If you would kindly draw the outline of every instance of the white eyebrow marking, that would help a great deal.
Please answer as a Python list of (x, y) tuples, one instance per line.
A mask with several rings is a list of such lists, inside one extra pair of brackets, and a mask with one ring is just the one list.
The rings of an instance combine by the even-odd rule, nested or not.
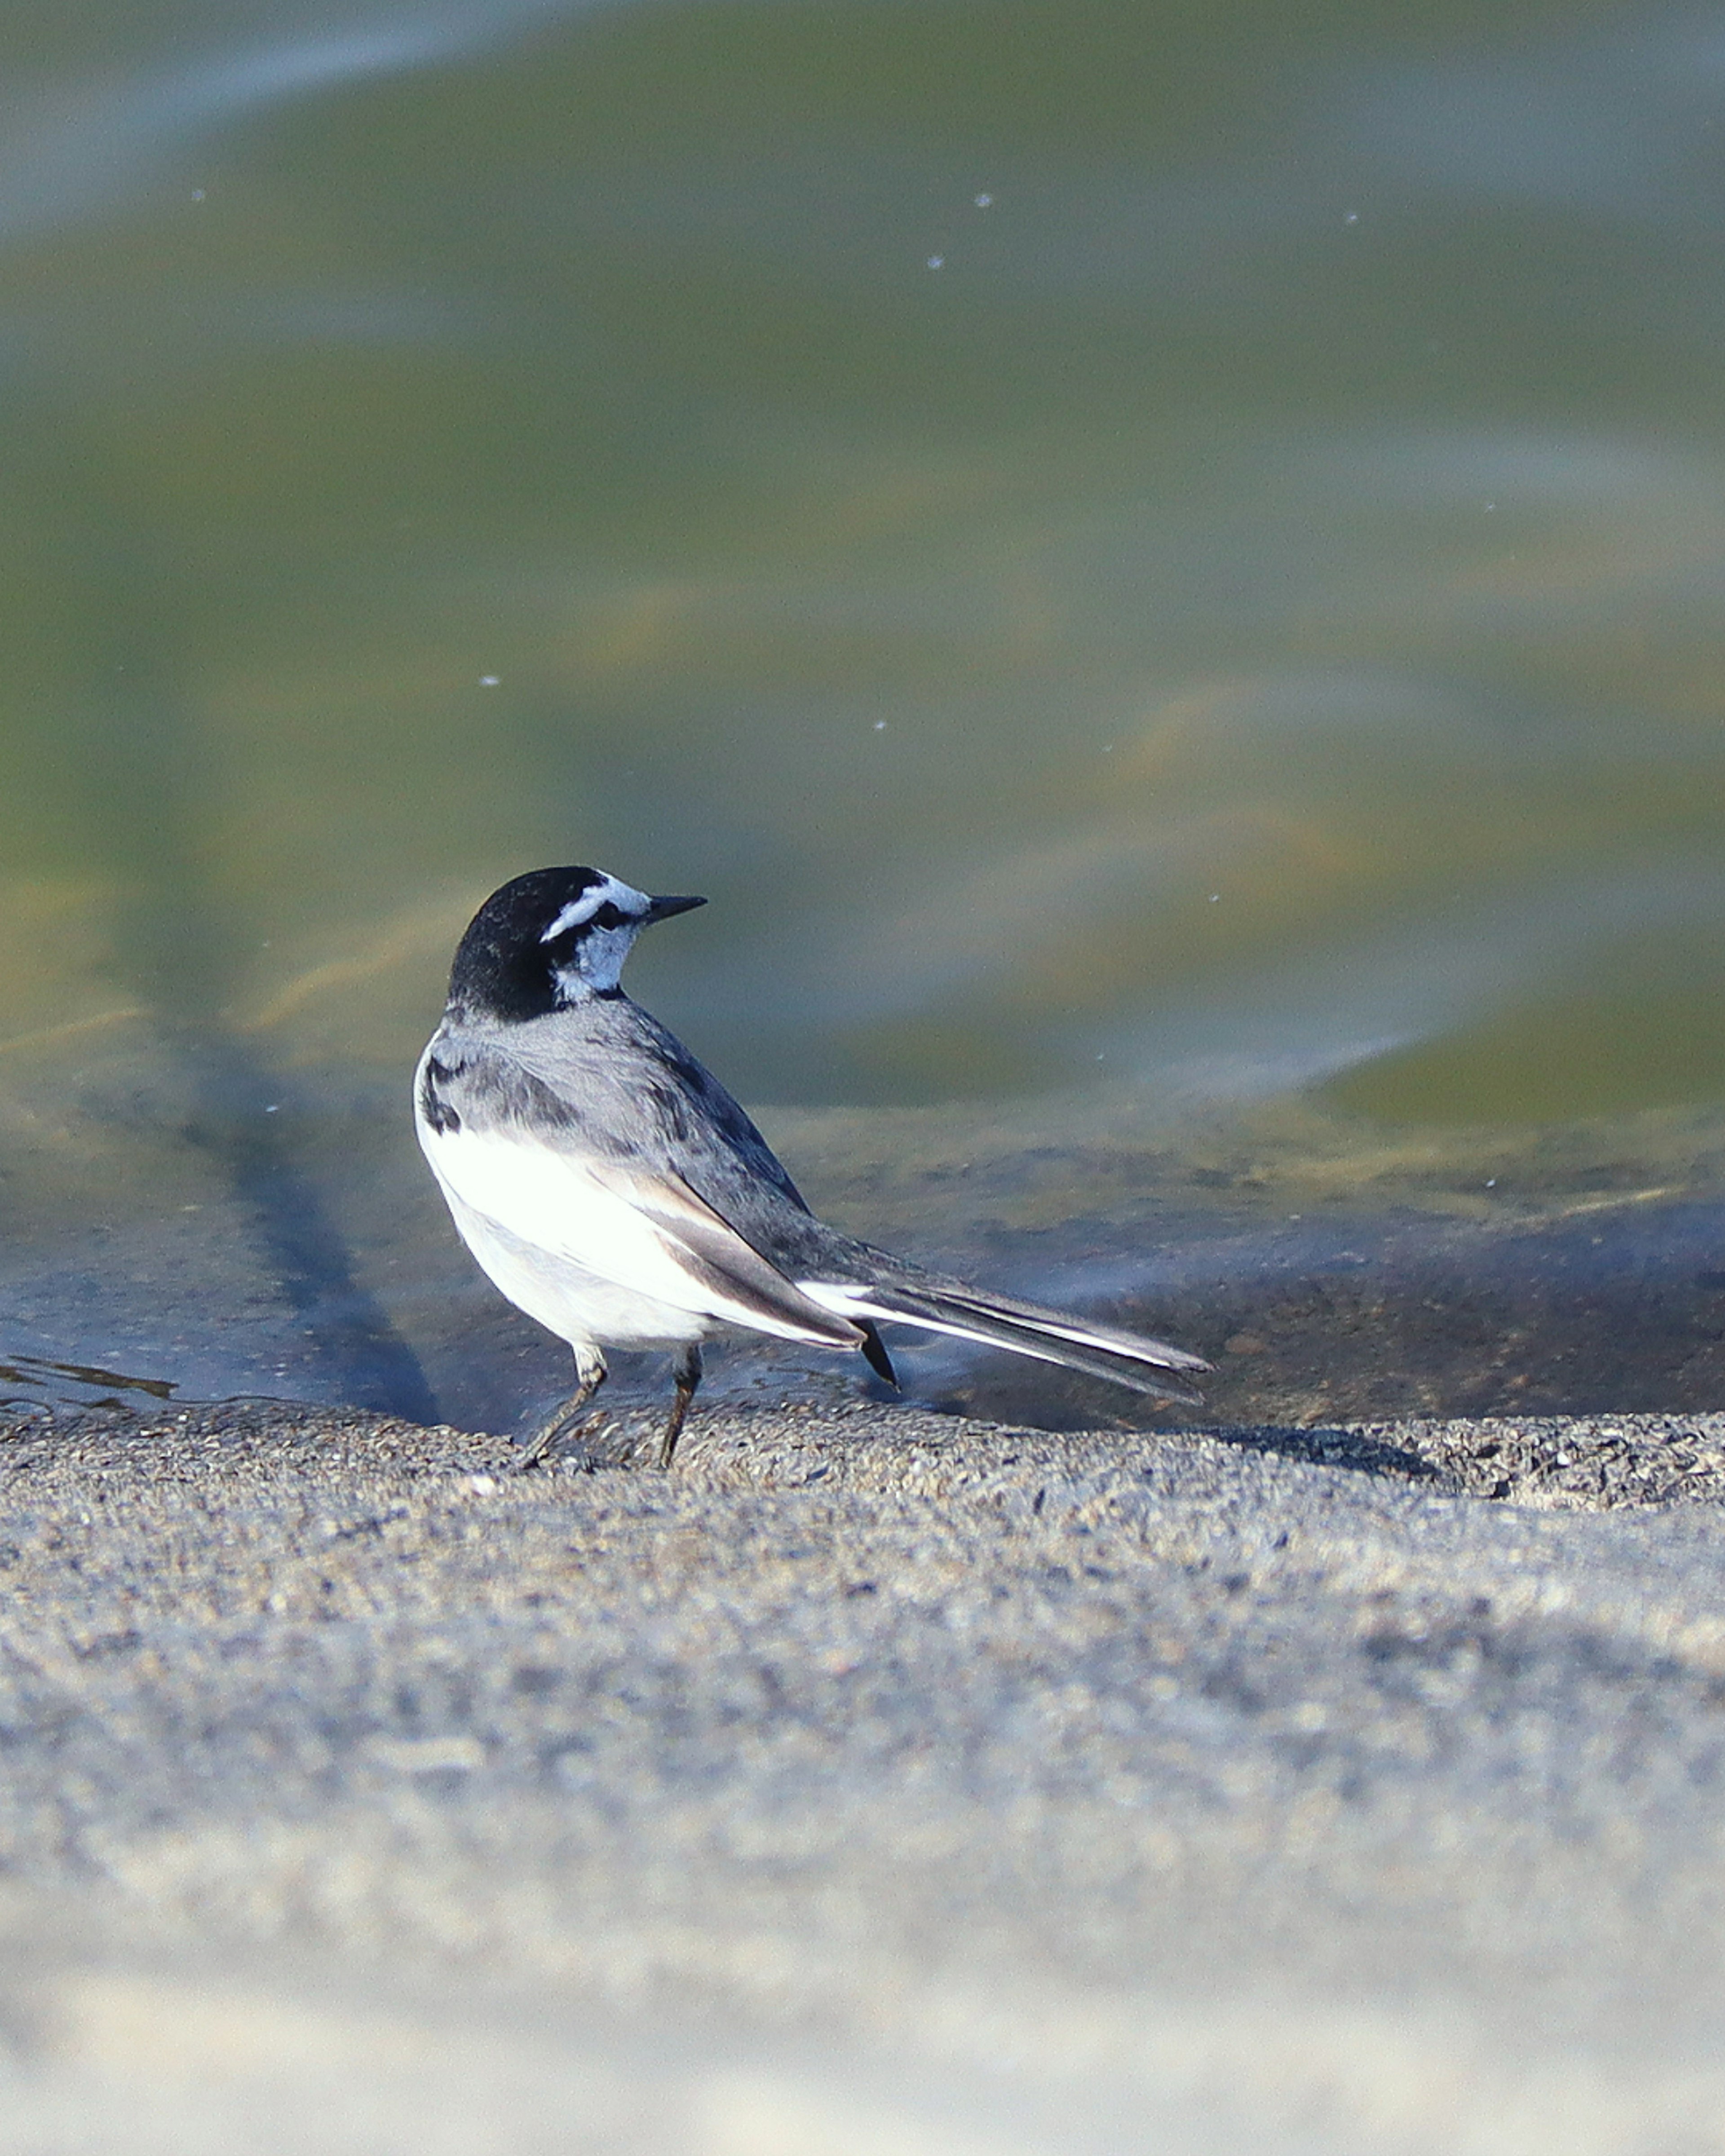
[(611, 880), (608, 878), (604, 881), (591, 888), (581, 897), (565, 906), (542, 934), (541, 942), (550, 942), (568, 930), (588, 921), (612, 894)]
[(598, 881), (563, 908), (542, 934), (541, 942), (550, 942), (572, 928), (586, 924), (608, 902), (614, 903), (624, 916), (634, 916), (637, 921), (649, 911), (651, 902), (647, 895), (625, 884), (608, 872), (597, 871)]

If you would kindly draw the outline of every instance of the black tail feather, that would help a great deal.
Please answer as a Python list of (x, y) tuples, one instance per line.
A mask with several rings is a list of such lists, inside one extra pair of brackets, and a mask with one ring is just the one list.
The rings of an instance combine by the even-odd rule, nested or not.
[(1003, 1298), (983, 1297), (972, 1291), (872, 1283), (858, 1292), (857, 1316), (922, 1326), (1002, 1348), (1184, 1404), (1199, 1404), (1201, 1397), (1172, 1375), (1173, 1372), (1203, 1371), (1212, 1367), (1203, 1358), (1164, 1343)]
[(865, 1319), (861, 1325), (864, 1338), (860, 1351), (873, 1370), (886, 1383), (898, 1389), (899, 1383), (894, 1366), (875, 1324)]

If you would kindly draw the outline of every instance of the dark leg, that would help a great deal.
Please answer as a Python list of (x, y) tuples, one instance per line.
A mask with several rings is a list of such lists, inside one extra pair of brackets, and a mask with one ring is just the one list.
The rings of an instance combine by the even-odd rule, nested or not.
[(691, 1402), (702, 1375), (702, 1360), (699, 1345), (691, 1344), (681, 1352), (675, 1364), (675, 1399), (662, 1438), (659, 1463), (661, 1468), (669, 1469)]
[(572, 1395), (536, 1432), (515, 1465), (515, 1472), (524, 1473), (534, 1468), (569, 1430), (603, 1381), (607, 1373), (603, 1356), (597, 1348), (576, 1348), (577, 1386)]

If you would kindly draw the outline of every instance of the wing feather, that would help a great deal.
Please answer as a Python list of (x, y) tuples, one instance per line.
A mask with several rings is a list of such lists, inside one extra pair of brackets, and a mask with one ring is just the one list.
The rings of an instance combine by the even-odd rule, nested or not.
[(584, 1158), (515, 1129), (476, 1130), (465, 1125), (439, 1133), (421, 1127), (422, 1143), (438, 1179), (465, 1205), (516, 1237), (616, 1284), (665, 1304), (809, 1344), (857, 1348), (863, 1343), (862, 1327), (807, 1296), (678, 1177), (640, 1164)]

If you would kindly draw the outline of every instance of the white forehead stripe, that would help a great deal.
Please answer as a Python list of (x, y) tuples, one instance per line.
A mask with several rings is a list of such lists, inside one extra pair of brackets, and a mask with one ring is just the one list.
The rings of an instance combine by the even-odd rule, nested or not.
[(605, 874), (598, 883), (562, 909), (542, 934), (541, 942), (550, 942), (572, 928), (586, 924), (608, 901), (625, 915), (644, 915), (651, 902), (648, 896)]

